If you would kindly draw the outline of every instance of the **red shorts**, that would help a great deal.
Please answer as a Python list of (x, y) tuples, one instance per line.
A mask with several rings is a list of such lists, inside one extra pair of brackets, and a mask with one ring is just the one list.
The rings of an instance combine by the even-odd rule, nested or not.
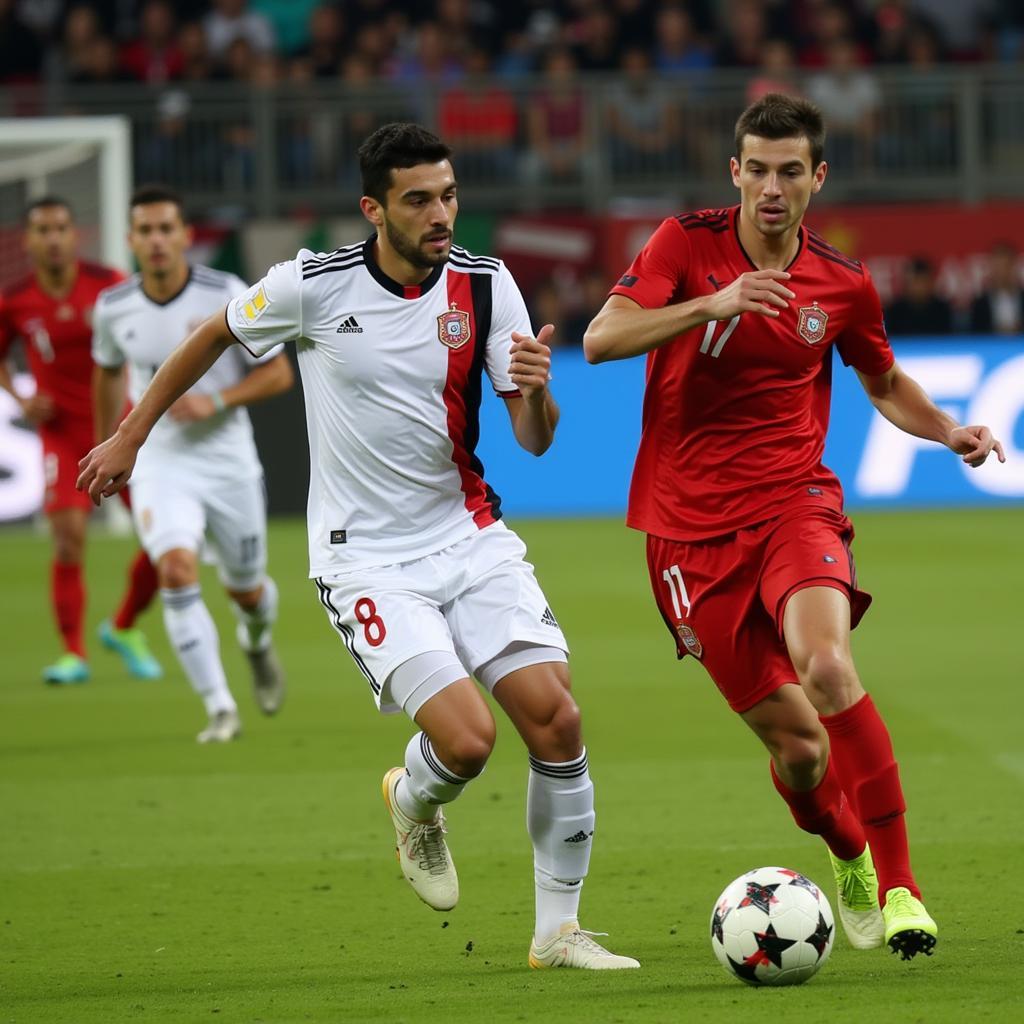
[[(90, 512), (93, 506), (88, 494), (77, 490), (75, 485), (79, 474), (78, 464), (95, 445), (92, 424), (88, 423), (80, 428), (55, 431), (40, 430), (40, 438), (42, 443), (44, 464), (44, 496), (43, 511), (47, 515), (66, 508), (79, 508)], [(124, 503), (130, 508), (128, 489), (124, 488), (119, 493)]]
[(831, 586), (850, 596), (852, 627), (856, 627), (871, 601), (870, 595), (858, 589), (850, 544), (855, 532), (848, 518), (835, 510), (807, 508), (797, 510), (751, 528), (707, 541), (683, 542), (647, 535), (648, 570), (658, 607), (675, 641), (679, 658), (689, 653), (702, 663), (734, 711), (742, 714), (784, 684), (798, 681), (783, 639), (782, 624), (786, 602), (795, 591), (811, 586)]

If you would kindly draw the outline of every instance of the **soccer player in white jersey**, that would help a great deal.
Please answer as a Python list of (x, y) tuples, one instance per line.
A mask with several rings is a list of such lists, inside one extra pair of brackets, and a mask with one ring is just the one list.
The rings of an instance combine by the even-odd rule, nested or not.
[(577, 923), (581, 884), (588, 870), (595, 821), (593, 793), (577, 707), (571, 694), (566, 642), (539, 586), (520, 539), (500, 521), (499, 498), (485, 482), (475, 449), (484, 374), (506, 405), (516, 439), (538, 456), (551, 444), (559, 412), (548, 389), (551, 324), (534, 336), (521, 294), (504, 265), (451, 244), (458, 203), (449, 147), (417, 124), (390, 124), (370, 135), (358, 151), (363, 181), (362, 213), (376, 230), (367, 240), (324, 255), (303, 250), (199, 327), (167, 362), (114, 436), (84, 459), (78, 484), (97, 502), (125, 486), (139, 447), (159, 416), (234, 341), (259, 354), (284, 341), (296, 340), (306, 405), (312, 470), (308, 506), (310, 569), (323, 605), (382, 711), (404, 710), (420, 728), (406, 747), (404, 767), (388, 770), (382, 782), (403, 872), (420, 898), (435, 910), (449, 911), (458, 901), (458, 879), (446, 845), (443, 811), (483, 769), (495, 740), (495, 722), (472, 676), (493, 695), (523, 738), (529, 753), (527, 823), (534, 850), (536, 922), (528, 959), (531, 967), (636, 968), (638, 961), (606, 951)]
[[(266, 572), (266, 520), (263, 475), (245, 406), (289, 389), (294, 379), (290, 364), (279, 348), (268, 347), (259, 359), (236, 347), (207, 368), (195, 384), (154, 425), (136, 463), (132, 511), (139, 538), (158, 571), (166, 630), (187, 678), (204, 703), (210, 721), (197, 737), (200, 743), (230, 741), (240, 733), (240, 718), (220, 657), (218, 632), (199, 591), (199, 555), (206, 536), (217, 557), (220, 577), (238, 618), (237, 637), (250, 663), (256, 700), (263, 713), (276, 713), (284, 695), (284, 676), (271, 645), (271, 628), (277, 614), (277, 588)], [(143, 186), (131, 198), (129, 243), (141, 272), (100, 294), (95, 307), (93, 344), (95, 420), (102, 437), (111, 435), (124, 404), (126, 364), (132, 401), (138, 400), (161, 365), (195, 327), (248, 287), (239, 277), (188, 263), (185, 253), (192, 239), (178, 194), (161, 186)]]

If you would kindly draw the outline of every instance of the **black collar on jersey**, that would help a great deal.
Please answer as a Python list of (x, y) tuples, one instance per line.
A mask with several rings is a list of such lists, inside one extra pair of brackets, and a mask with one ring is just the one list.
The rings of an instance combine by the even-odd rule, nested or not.
[[(740, 238), (739, 229), (739, 219), (741, 207), (736, 205), (733, 220), (733, 234), (740, 250), (746, 260), (755, 271), (763, 269), (757, 266), (746, 251)], [(784, 269), (784, 271), (789, 271), (799, 258), (803, 250), (806, 234), (806, 230), (801, 223), (798, 234), (798, 247), (793, 257)]]
[(188, 267), (188, 273), (184, 282), (179, 290), (164, 300), (155, 299), (146, 292), (140, 274), (139, 287), (140, 291), (147, 300), (155, 305), (162, 307), (166, 306), (177, 299), (188, 287), (192, 279), (193, 269), (190, 264)]
[(444, 269), (444, 264), (437, 264), (425, 279), (417, 285), (406, 286), (388, 276), (379, 266), (374, 256), (374, 244), (377, 239), (377, 233), (372, 233), (363, 245), (363, 254), (366, 267), (373, 278), (383, 287), (399, 297), (412, 299), (417, 298), (431, 290), (440, 278)]

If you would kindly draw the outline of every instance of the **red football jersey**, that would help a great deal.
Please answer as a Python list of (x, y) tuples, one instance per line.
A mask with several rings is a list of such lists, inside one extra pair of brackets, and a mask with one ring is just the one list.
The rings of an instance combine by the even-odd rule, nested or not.
[(92, 310), (99, 292), (123, 279), (124, 275), (115, 269), (79, 261), (74, 282), (67, 295), (57, 299), (43, 290), (34, 273), (5, 288), (0, 301), (0, 358), (5, 357), (13, 341), (22, 338), (27, 353), (29, 369), (36, 381), (37, 391), (52, 396), (56, 409), (55, 417), (44, 425), (47, 430), (74, 429), (92, 423), (91, 384), (93, 364), (91, 354)]
[[(712, 322), (687, 331), (648, 354), (642, 435), (630, 492), (627, 523), (634, 528), (669, 539), (692, 541), (734, 532), (802, 504), (843, 507), (839, 479), (821, 463), (829, 414), (833, 344), (845, 363), (872, 377), (886, 372), (895, 361), (885, 333), (879, 299), (866, 269), (802, 226), (798, 253), (787, 269), (792, 276), (786, 284), (797, 295), (777, 319), (749, 312), (725, 322)], [(644, 308), (657, 308), (709, 294), (756, 268), (742, 247), (737, 231), (738, 207), (672, 217), (663, 222), (611, 292), (632, 299)]]

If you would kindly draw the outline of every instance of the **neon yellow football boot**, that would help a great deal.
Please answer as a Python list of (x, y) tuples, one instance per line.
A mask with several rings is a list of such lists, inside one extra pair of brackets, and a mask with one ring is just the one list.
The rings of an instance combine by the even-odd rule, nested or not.
[(931, 917), (920, 900), (913, 896), (906, 887), (897, 887), (886, 892), (886, 903), (882, 911), (885, 923), (884, 939), (893, 953), (899, 953), (902, 960), (909, 960), (919, 953), (931, 956), (937, 941), (937, 924)]

